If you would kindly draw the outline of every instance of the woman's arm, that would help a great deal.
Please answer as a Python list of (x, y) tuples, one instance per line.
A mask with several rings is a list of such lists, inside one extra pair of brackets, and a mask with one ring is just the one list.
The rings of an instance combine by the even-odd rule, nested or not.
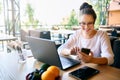
[(72, 50), (75, 46), (76, 48), (77, 39), (79, 35), (79, 31), (77, 31), (72, 35), (71, 35), (69, 39), (63, 44), (58, 48), (58, 53), (61, 55), (70, 55), (71, 53), (71, 48)]
[(89, 63), (102, 64), (108, 64), (108, 61), (106, 57), (93, 57), (93, 53), (91, 51), (88, 56), (87, 54), (86, 54), (82, 52), (79, 53), (79, 58), (84, 62)]
[(103, 57), (101, 57), (97, 58), (99, 57), (95, 58), (96, 57), (92, 58), (90, 62), (92, 63), (99, 64), (106, 64), (107, 66), (108, 62), (107, 58)]
[(101, 38), (101, 57), (103, 57), (107, 58), (109, 66), (110, 65), (114, 62), (114, 55), (111, 47), (110, 40), (110, 39), (106, 32), (104, 32), (103, 36)]

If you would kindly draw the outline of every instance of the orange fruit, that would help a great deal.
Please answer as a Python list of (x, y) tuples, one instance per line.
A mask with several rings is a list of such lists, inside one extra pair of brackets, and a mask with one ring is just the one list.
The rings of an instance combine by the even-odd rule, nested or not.
[(48, 67), (47, 71), (48, 71), (54, 74), (55, 78), (59, 76), (60, 72), (59, 68), (56, 66), (52, 66)]
[(55, 78), (54, 74), (48, 71), (44, 71), (46, 72), (43, 72), (41, 76), (41, 80), (55, 80)]

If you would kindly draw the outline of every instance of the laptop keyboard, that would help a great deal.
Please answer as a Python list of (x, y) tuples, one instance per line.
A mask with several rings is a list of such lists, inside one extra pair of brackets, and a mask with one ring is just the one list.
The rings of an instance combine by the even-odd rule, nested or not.
[(67, 63), (68, 64), (72, 64), (70, 63), (76, 62), (76, 60), (66, 57), (60, 57), (61, 62)]
[(74, 66), (76, 64), (80, 63), (80, 62), (71, 58), (67, 57), (62, 57), (60, 56), (61, 63), (64, 69), (65, 68), (70, 66)]

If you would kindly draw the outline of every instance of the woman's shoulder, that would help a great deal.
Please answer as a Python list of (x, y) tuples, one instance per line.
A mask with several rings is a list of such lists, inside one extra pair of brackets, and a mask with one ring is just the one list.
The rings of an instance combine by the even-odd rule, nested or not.
[(106, 31), (98, 30), (97, 31), (97, 35), (96, 36), (101, 38), (102, 37), (107, 37), (108, 36)]
[(101, 30), (97, 30), (98, 33), (106, 33), (106, 31)]
[(106, 31), (98, 30), (97, 29), (97, 34), (100, 35), (106, 35), (108, 33)]

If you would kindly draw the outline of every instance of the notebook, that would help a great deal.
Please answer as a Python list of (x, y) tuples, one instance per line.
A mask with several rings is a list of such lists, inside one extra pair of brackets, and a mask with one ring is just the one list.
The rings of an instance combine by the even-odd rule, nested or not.
[(48, 64), (57, 66), (63, 70), (67, 69), (76, 65), (80, 64), (80, 61), (67, 57), (60, 56), (57, 51), (57, 50), (55, 42), (47, 39), (40, 38), (29, 36), (26, 37), (31, 50), (32, 51), (33, 57), (39, 61), (44, 62), (42, 63), (47, 63)]

